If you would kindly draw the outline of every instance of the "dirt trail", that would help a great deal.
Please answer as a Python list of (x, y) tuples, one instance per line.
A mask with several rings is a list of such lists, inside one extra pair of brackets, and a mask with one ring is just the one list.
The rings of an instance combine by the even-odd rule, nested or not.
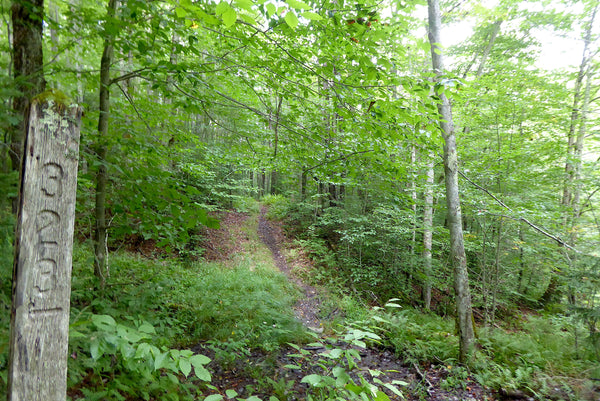
[[(360, 371), (366, 371), (373, 369), (383, 372), (379, 379), (389, 382), (398, 380), (410, 383), (409, 388), (416, 385), (421, 389), (418, 395), (405, 390), (405, 400), (456, 401), (480, 401), (493, 399), (492, 395), (487, 392), (477, 383), (470, 379), (466, 380), (462, 388), (450, 392), (442, 389), (441, 384), (450, 373), (445, 366), (432, 366), (420, 367), (415, 364), (407, 365), (389, 350), (371, 348), (360, 350), (361, 359), (358, 363)], [(266, 217), (267, 208), (263, 206), (259, 215), (258, 226), (259, 237), (271, 251), (276, 265), (288, 278), (302, 289), (305, 295), (305, 299), (300, 299), (295, 306), (296, 317), (300, 320), (309, 328), (317, 332), (322, 332), (322, 325), (319, 319), (320, 303), (317, 290), (312, 286), (305, 283), (293, 274), (292, 270), (281, 252), (281, 248), (285, 241), (285, 236), (279, 223), (269, 221)], [(391, 393), (387, 393), (391, 399), (400, 399)], [(313, 353), (317, 354), (325, 349), (313, 349)], [(340, 343), (334, 345), (344, 348), (347, 344)], [(280, 361), (281, 365), (286, 362), (282, 356)], [(423, 393), (427, 394), (423, 399)]]
[(314, 331), (320, 333), (322, 332), (322, 325), (318, 316), (319, 314), (321, 305), (316, 288), (305, 283), (294, 275), (291, 268), (282, 254), (280, 244), (284, 241), (284, 236), (280, 225), (273, 224), (265, 217), (267, 209), (263, 206), (259, 215), (258, 226), (259, 237), (271, 251), (277, 268), (285, 274), (289, 280), (296, 284), (303, 291), (304, 297), (298, 300), (294, 308), (296, 318), (300, 320), (305, 326)]
[[(392, 400), (424, 401), (486, 401), (495, 399), (494, 395), (469, 378), (463, 384), (462, 388), (447, 391), (441, 388), (443, 383), (451, 372), (444, 366), (408, 364), (388, 349), (369, 348), (359, 350), (361, 357), (358, 370), (364, 374), (371, 369), (383, 372), (379, 379), (385, 382), (399, 380), (409, 384), (401, 389), (404, 394), (403, 399), (386, 391)], [(256, 386), (257, 379), (242, 374), (245, 365), (260, 365), (273, 358), (277, 371), (274, 376), (294, 385), (287, 390), (286, 400), (303, 400), (307, 385), (301, 383), (301, 379), (308, 374), (321, 372), (318, 362), (325, 348), (313, 347), (304, 347), (309, 353), (301, 371), (287, 369), (283, 366), (298, 363), (288, 355), (296, 351), (283, 349), (271, 356), (259, 350), (254, 350), (242, 360), (238, 361), (236, 367), (225, 368), (213, 363), (209, 366), (213, 373), (213, 380), (211, 384), (220, 389), (234, 388), (242, 395), (248, 395), (246, 390)], [(295, 276), (282, 251), (287, 241), (285, 237), (280, 223), (271, 221), (266, 218), (267, 209), (262, 206), (258, 221), (258, 233), (260, 238), (272, 253), (275, 264), (285, 275), (303, 291), (304, 295), (295, 306), (296, 317), (307, 327), (318, 333), (323, 332), (319, 315), (321, 304), (318, 291)], [(249, 239), (239, 229), (248, 216), (241, 213), (228, 212), (220, 215), (221, 229), (207, 233), (207, 241), (204, 245), (207, 252), (205, 259), (227, 261), (244, 249), (240, 244)], [(333, 343), (335, 347), (345, 348), (349, 345), (341, 342), (334, 337), (325, 338), (322, 334), (322, 343)], [(209, 349), (199, 345), (196, 350), (211, 357)], [(255, 394), (264, 397), (269, 400), (269, 394)]]

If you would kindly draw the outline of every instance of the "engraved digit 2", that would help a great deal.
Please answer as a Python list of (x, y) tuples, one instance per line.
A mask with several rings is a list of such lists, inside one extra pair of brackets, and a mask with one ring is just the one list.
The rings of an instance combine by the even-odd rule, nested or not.
[(53, 227), (58, 227), (60, 220), (60, 215), (54, 211), (50, 210), (42, 210), (38, 215), (37, 223), (39, 239), (41, 244), (45, 244), (58, 245), (57, 241), (53, 237), (52, 233)]

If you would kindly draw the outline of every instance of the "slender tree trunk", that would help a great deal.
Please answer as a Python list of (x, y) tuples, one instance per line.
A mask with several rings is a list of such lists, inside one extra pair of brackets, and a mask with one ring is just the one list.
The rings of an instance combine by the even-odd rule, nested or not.
[[(581, 131), (577, 132), (578, 124), (582, 124), (585, 133), (585, 124), (582, 112), (585, 102), (585, 94), (582, 94), (582, 89), (585, 78), (590, 72), (590, 65), (592, 58), (591, 50), (592, 30), (598, 7), (597, 4), (592, 11), (584, 35), (584, 46), (580, 65), (573, 92), (573, 104), (571, 112), (567, 142), (567, 147), (565, 167), (565, 176), (561, 203), (563, 207), (563, 230), (568, 235), (571, 246), (576, 246), (577, 239), (575, 229), (578, 213), (579, 194), (576, 195), (578, 183), (578, 166), (581, 162), (581, 151), (583, 147), (583, 138)], [(559, 300), (562, 296), (558, 271), (551, 278), (550, 284), (541, 298), (543, 304)], [(576, 254), (569, 258), (569, 265), (572, 267)], [(569, 288), (569, 300), (573, 300), (573, 291)]]
[[(104, 287), (108, 274), (107, 251), (106, 197), (108, 178), (106, 163), (106, 159), (108, 151), (108, 146), (107, 141), (109, 124), (110, 108), (110, 87), (111, 83), (110, 70), (113, 58), (113, 47), (114, 35), (105, 30), (103, 55), (101, 59), (99, 99), (98, 142), (96, 149), (96, 154), (98, 158), (99, 164), (98, 170), (96, 176), (96, 196), (95, 213), (96, 223), (94, 239), (94, 248), (95, 256), (94, 271), (96, 276), (99, 280), (101, 288)], [(117, 6), (117, 0), (109, 0), (107, 8), (107, 17), (114, 18)]]
[(22, 94), (13, 99), (13, 110), (20, 119), (19, 124), (10, 131), (10, 156), (13, 170), (20, 170), (23, 151), (23, 144), (26, 128), (26, 117), (32, 98), (45, 90), (46, 84), (43, 72), (43, 55), (42, 38), (44, 14), (44, 0), (14, 0), (12, 4), (13, 50), (13, 76), (16, 83), (16, 87)]
[[(410, 246), (410, 254), (414, 255), (416, 247), (416, 241), (418, 228), (417, 223), (417, 200), (416, 171), (410, 175), (409, 189), (411, 197), (412, 225), (411, 230), (412, 232)], [(417, 150), (416, 146), (412, 143), (410, 151), (410, 165), (414, 167), (416, 166), (417, 158)]]
[(303, 203), (306, 199), (306, 189), (308, 181), (306, 172), (304, 170), (301, 172), (300, 181), (300, 198)]
[(584, 91), (578, 131), (574, 149), (574, 173), (573, 194), (571, 208), (572, 206), (572, 225), (570, 228), (570, 237), (571, 245), (576, 245), (578, 234), (575, 227), (581, 215), (581, 206), (580, 202), (582, 185), (581, 180), (581, 172), (583, 160), (584, 140), (587, 133), (587, 118), (589, 111), (591, 87), (592, 72), (588, 71), (586, 79), (586, 83)]
[[(13, 63), (11, 47), (13, 42), (12, 37), (12, 27), (10, 19), (10, 14), (4, 7), (4, 3), (0, 1), (0, 13), (2, 16), (2, 20), (6, 29), (6, 41), (5, 45), (7, 50), (6, 55), (9, 61), (7, 64), (6, 76), (12, 76), (13, 67)], [(2, 173), (7, 173), (11, 170), (10, 145), (11, 141), (10, 132), (5, 132), (2, 139), (3, 141), (3, 145), (0, 151), (0, 160), (1, 164), (0, 168)], [(8, 98), (6, 99), (2, 99), (2, 101), (8, 108), (11, 104), (12, 99)]]
[[(444, 160), (446, 195), (450, 236), (451, 259), (454, 271), (454, 286), (456, 301), (457, 325), (459, 337), (459, 360), (462, 364), (467, 361), (472, 351), (474, 339), (473, 321), (466, 256), (464, 245), (461, 208), (459, 195), (458, 174), (458, 155), (450, 103), (443, 91), (436, 91), (440, 100), (438, 104), (441, 131), (444, 141)], [(443, 70), (443, 60), (441, 44), (441, 22), (439, 0), (428, 0), (429, 30), (429, 40), (431, 45), (432, 65), (438, 81)]]
[(585, 33), (583, 54), (575, 84), (574, 90), (573, 101), (567, 140), (567, 159), (565, 165), (565, 180), (563, 192), (562, 203), (565, 209), (565, 227), (568, 229), (571, 224), (570, 222), (572, 214), (573, 187), (575, 179), (576, 136), (577, 126), (580, 119), (580, 112), (582, 93), (582, 88), (585, 76), (588, 72), (591, 59), (591, 53), (590, 49), (592, 29), (598, 6), (596, 6), (591, 14)]
[(432, 251), (433, 229), (433, 220), (434, 198), (433, 194), (434, 176), (434, 163), (433, 154), (429, 152), (426, 175), (426, 187), (424, 200), (423, 223), (423, 257), (425, 281), (423, 291), (423, 298), (425, 309), (430, 310), (431, 306), (432, 274)]

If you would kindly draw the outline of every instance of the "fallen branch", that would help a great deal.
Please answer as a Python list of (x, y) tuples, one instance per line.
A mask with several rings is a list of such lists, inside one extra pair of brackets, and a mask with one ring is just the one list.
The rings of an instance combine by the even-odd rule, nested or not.
[(417, 373), (421, 378), (427, 385), (427, 392), (430, 396), (432, 392), (432, 390), (434, 387), (433, 385), (420, 370), (418, 366), (415, 362), (413, 362), (413, 366)]

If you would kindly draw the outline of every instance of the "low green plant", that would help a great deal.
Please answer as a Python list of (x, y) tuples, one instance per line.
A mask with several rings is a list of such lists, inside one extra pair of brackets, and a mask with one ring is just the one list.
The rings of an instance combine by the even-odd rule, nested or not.
[(196, 399), (194, 392), (209, 389), (209, 384), (195, 388), (186, 380), (188, 361), (193, 368), (201, 362), (189, 352), (181, 349), (208, 339), (219, 361), (247, 355), (251, 349), (260, 348), (270, 351), (278, 349), (280, 344), (291, 341), (302, 342), (309, 338), (300, 323), (294, 318), (292, 307), (298, 292), (273, 266), (264, 264), (259, 260), (248, 260), (241, 258), (232, 266), (191, 261), (186, 263), (175, 259), (153, 260), (121, 252), (111, 254), (109, 260), (111, 274), (103, 291), (97, 291), (92, 273), (93, 258), (88, 249), (76, 245), (74, 255), (72, 306), (72, 350), (69, 368), (70, 394), (88, 399), (118, 399), (119, 395), (131, 398)]
[(233, 208), (239, 212), (246, 213), (254, 213), (252, 214), (258, 213), (259, 209), (260, 209), (260, 205), (253, 197), (249, 196), (237, 196), (232, 198), (232, 204)]
[(282, 220), (288, 216), (288, 212), (290, 208), (291, 203), (289, 198), (279, 194), (273, 195), (269, 194), (261, 198), (261, 202), (268, 208), (267, 217), (274, 220)]
[(447, 377), (440, 382), (440, 387), (445, 390), (451, 390), (460, 388), (464, 390), (467, 386), (468, 380), (470, 373), (468, 369), (462, 366), (448, 366), (449, 373)]
[(445, 319), (436, 315), (425, 313), (412, 309), (402, 309), (392, 310), (388, 307), (384, 310), (380, 310), (372, 319), (377, 321), (381, 327), (386, 330), (385, 341), (391, 346), (410, 363), (429, 362), (446, 362), (452, 364), (457, 360), (458, 340), (454, 332), (454, 323), (449, 319)]
[(388, 395), (382, 389), (386, 389), (399, 397), (404, 397), (398, 386), (406, 386), (407, 383), (400, 381), (385, 382), (378, 377), (383, 373), (377, 370), (367, 369), (368, 376), (359, 367), (357, 362), (362, 358), (358, 349), (367, 347), (367, 343), (379, 342), (382, 337), (371, 331), (348, 326), (343, 337), (336, 338), (347, 344), (347, 347), (335, 347), (325, 342), (319, 342), (308, 345), (326, 348), (323, 352), (319, 353), (316, 361), (312, 359), (310, 352), (294, 344), (289, 344), (297, 351), (288, 355), (297, 362), (284, 366), (289, 369), (300, 370), (306, 369), (310, 366), (317, 366), (322, 372), (308, 374), (302, 378), (301, 382), (310, 385), (305, 396), (307, 400), (363, 400), (382, 401), (389, 400)]
[(133, 397), (146, 400), (153, 398), (169, 400), (192, 399), (183, 382), (193, 370), (196, 377), (202, 381), (210, 382), (211, 376), (204, 366), (211, 361), (207, 356), (196, 354), (188, 350), (170, 349), (164, 346), (160, 347), (153, 344), (153, 339), (156, 334), (155, 328), (147, 322), (132, 319), (133, 326), (120, 323), (110, 316), (83, 313), (84, 319), (72, 323), (70, 333), (71, 356), (69, 370), (69, 385), (74, 399), (83, 398), (87, 400), (120, 400)]

